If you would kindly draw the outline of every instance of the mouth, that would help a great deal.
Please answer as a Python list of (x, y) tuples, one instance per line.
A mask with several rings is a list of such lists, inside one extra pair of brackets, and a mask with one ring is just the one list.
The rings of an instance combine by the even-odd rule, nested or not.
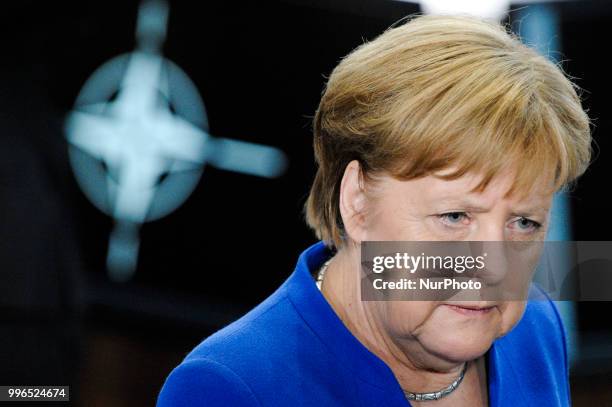
[(473, 305), (469, 304), (465, 305), (463, 304), (459, 305), (455, 304), (445, 304), (443, 305), (460, 314), (468, 316), (483, 316), (488, 314), (497, 307), (493, 305)]

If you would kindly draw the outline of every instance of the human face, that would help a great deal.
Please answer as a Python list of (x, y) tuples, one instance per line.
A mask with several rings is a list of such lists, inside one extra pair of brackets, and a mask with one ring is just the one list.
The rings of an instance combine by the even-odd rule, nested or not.
[[(541, 185), (522, 198), (505, 195), (513, 180), (511, 171), (496, 176), (483, 192), (472, 191), (481, 178), (476, 175), (466, 175), (454, 180), (445, 180), (433, 175), (414, 180), (404, 181), (388, 176), (381, 176), (370, 185), (363, 225), (360, 229), (360, 240), (379, 241), (517, 241), (544, 240), (547, 228), (549, 211), (553, 194)], [(484, 354), (495, 339), (506, 334), (521, 318), (525, 305), (523, 301), (438, 302), (434, 301), (385, 301), (378, 304), (380, 321), (392, 339), (400, 346), (410, 348), (410, 354), (426, 365), (429, 358), (436, 358), (455, 363), (474, 359)]]

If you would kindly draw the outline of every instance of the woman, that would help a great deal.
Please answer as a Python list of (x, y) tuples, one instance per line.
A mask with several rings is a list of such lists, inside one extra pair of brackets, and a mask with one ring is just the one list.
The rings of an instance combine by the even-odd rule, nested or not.
[(590, 124), (574, 86), (554, 64), (524, 45), (499, 25), (468, 17), (422, 16), (389, 30), (344, 58), (331, 74), (314, 120), (314, 149), (319, 168), (306, 205), (307, 221), (323, 241), (307, 249), (299, 259), (295, 271), (277, 291), (245, 316), (206, 339), (170, 374), (158, 398), (158, 406), (497, 406), (569, 406), (568, 365), (564, 334), (559, 316), (551, 301), (501, 301), (448, 303), (441, 301), (360, 301), (360, 243), (368, 241), (537, 241), (545, 239), (553, 193), (582, 175), (590, 159)]

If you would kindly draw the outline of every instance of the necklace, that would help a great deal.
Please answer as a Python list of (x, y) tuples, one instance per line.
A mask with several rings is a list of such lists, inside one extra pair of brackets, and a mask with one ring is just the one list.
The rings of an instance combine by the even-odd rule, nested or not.
[[(467, 361), (464, 365), (460, 374), (450, 385), (445, 388), (435, 392), (416, 393), (401, 389), (408, 400), (415, 401), (425, 401), (438, 400), (452, 393), (460, 384), (463, 380), (467, 369), (468, 364)], [(321, 290), (324, 277), (331, 260), (329, 258), (321, 267), (316, 277), (316, 284), (319, 290)]]
[(460, 374), (450, 385), (443, 389), (435, 392), (419, 393), (415, 393), (402, 389), (405, 395), (408, 400), (419, 401), (425, 401), (438, 400), (448, 395), (454, 391), (459, 385), (462, 381), (466, 372), (468, 363), (466, 362)]
[(332, 259), (328, 259), (320, 268), (316, 278), (316, 284), (320, 291), (321, 289), (325, 273)]

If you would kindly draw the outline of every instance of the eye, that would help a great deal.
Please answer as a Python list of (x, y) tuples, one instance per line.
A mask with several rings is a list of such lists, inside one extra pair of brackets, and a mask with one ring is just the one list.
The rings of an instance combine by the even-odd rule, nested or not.
[(450, 212), (444, 214), (438, 215), (441, 220), (448, 224), (453, 225), (458, 225), (463, 223), (467, 220), (469, 220), (467, 213), (463, 212)]
[(535, 221), (524, 217), (521, 217), (514, 222), (519, 230), (526, 232), (539, 230), (542, 226), (541, 223)]

